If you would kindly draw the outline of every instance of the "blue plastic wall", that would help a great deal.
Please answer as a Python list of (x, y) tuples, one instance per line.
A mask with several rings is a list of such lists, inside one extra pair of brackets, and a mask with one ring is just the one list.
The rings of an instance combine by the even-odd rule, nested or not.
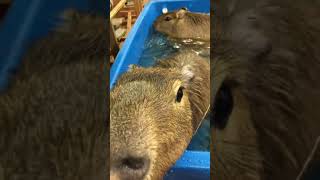
[[(144, 9), (139, 16), (136, 22), (128, 36), (123, 46), (118, 54), (116, 59), (111, 69), (110, 74), (110, 83), (111, 89), (114, 84), (119, 76), (127, 70), (130, 64), (138, 64), (146, 39), (148, 38), (149, 32), (154, 21), (162, 12), (162, 8), (166, 8), (170, 11), (183, 7), (187, 7), (191, 11), (195, 12), (199, 12), (210, 13), (210, 0), (152, 0)], [(206, 180), (210, 179), (210, 152), (189, 151), (185, 151), (184, 155), (177, 161), (174, 167), (167, 173), (166, 180)]]

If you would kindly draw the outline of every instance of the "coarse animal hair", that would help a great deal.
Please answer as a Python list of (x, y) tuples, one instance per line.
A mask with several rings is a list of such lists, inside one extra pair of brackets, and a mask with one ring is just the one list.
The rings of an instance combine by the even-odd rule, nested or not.
[(68, 10), (63, 23), (46, 37), (36, 41), (23, 57), (22, 64), (18, 72), (12, 79), (13, 83), (7, 91), (0, 95), (0, 179), (11, 180), (49, 180), (53, 179), (62, 180), (72, 180), (107, 179), (109, 173), (108, 168), (108, 137), (107, 108), (106, 67), (105, 46), (107, 33), (103, 18), (78, 12), (74, 10)]
[[(154, 67), (146, 68), (131, 66), (130, 70), (122, 75), (118, 80), (113, 90), (111, 91), (110, 102), (111, 120), (110, 118), (111, 173), (120, 179), (159, 179), (163, 178), (166, 172), (182, 154), (187, 147), (195, 131), (198, 127), (208, 108), (210, 99), (209, 63), (205, 60), (192, 52), (180, 52), (172, 57), (158, 61)], [(125, 166), (132, 166), (132, 164), (125, 163), (120, 159), (137, 159), (137, 157), (143, 158), (148, 163), (147, 168), (143, 168), (143, 173), (139, 170), (128, 170)], [(183, 87), (183, 97), (180, 103), (175, 102), (177, 91)]]
[(154, 23), (154, 26), (157, 31), (165, 34), (172, 38), (183, 39), (192, 39), (204, 41), (210, 41), (210, 17), (208, 14), (191, 12), (182, 8), (175, 11), (160, 15)]
[[(213, 116), (212, 121), (213, 125), (212, 134), (213, 138), (212, 149), (213, 155), (211, 160), (212, 164), (211, 178), (216, 179), (260, 179), (264, 180), (271, 179), (295, 179), (299, 173), (314, 145), (315, 140), (319, 135), (320, 130), (319, 113), (313, 108), (320, 105), (320, 85), (318, 81), (320, 66), (320, 55), (317, 49), (320, 44), (320, 16), (315, 7), (320, 7), (317, 3), (310, 2), (261, 0), (257, 1), (243, 1), (231, 0), (218, 2), (215, 8), (214, 22), (216, 26), (214, 39), (214, 47), (212, 51), (212, 92), (213, 102), (212, 111), (217, 114), (222, 112), (215, 112), (215, 108), (222, 104), (216, 104), (219, 94), (227, 93), (231, 94), (233, 101), (233, 110), (223, 122)], [(230, 92), (221, 92), (221, 87), (227, 88)], [(223, 127), (219, 129), (219, 123), (225, 123)]]

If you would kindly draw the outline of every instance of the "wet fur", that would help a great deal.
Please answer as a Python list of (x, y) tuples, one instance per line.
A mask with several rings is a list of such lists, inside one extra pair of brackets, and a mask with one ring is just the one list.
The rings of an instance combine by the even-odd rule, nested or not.
[(215, 9), (214, 24), (217, 25), (213, 37), (214, 48), (212, 50), (212, 94), (214, 98), (222, 84), (231, 89), (234, 101), (234, 108), (228, 120), (227, 126), (223, 129), (216, 128), (212, 129), (213, 142), (212, 147), (212, 164), (211, 177), (216, 180), (239, 179), (260, 179), (264, 180), (275, 179), (295, 179), (301, 171), (304, 164), (314, 145), (316, 139), (320, 134), (320, 113), (316, 109), (320, 104), (320, 85), (318, 80), (320, 76), (320, 54), (318, 50), (320, 46), (320, 37), (319, 4), (311, 1), (305, 2), (283, 0), (279, 1), (268, 0), (252, 1), (244, 1), (230, 0), (216, 3)]
[[(122, 154), (136, 154), (149, 156), (151, 160), (151, 166), (145, 179), (162, 179), (165, 173), (182, 154), (189, 143), (193, 134), (209, 105), (209, 63), (193, 53), (183, 53), (175, 56), (158, 62), (154, 67), (148, 68), (134, 67), (128, 72), (121, 76), (111, 93), (111, 121), (110, 125), (111, 163), (111, 167), (117, 155)], [(175, 94), (172, 94), (172, 85), (177, 80), (182, 81), (185, 87), (184, 97), (189, 99), (182, 110), (175, 110), (171, 104), (175, 98)], [(181, 73), (187, 65), (195, 75), (190, 81), (185, 79), (187, 77)]]
[[(158, 17), (154, 24), (156, 30), (169, 36), (170, 37), (180, 39), (198, 39), (204, 41), (210, 41), (210, 16), (206, 14), (196, 13), (190, 12), (186, 12), (185, 16), (180, 19), (176, 18), (176, 14), (178, 11), (177, 9), (176, 11), (165, 14), (162, 15)], [(169, 22), (165, 21), (165, 17), (169, 16), (173, 19)]]
[(108, 129), (106, 105), (106, 60), (105, 54), (106, 48), (106, 29), (103, 18), (80, 13), (70, 9), (65, 15), (65, 21), (56, 31), (52, 31), (48, 36), (34, 43), (25, 55), (18, 73), (13, 76), (13, 82), (10, 88), (0, 98), (0, 179), (31, 180), (49, 180), (54, 179), (69, 180), (108, 179), (108, 173), (107, 155), (108, 149)]

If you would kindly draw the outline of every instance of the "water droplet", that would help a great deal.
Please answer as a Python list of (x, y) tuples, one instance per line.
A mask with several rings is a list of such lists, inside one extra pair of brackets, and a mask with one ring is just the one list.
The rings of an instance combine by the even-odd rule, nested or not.
[(177, 44), (176, 43), (173, 47), (176, 49), (179, 49), (181, 47)]

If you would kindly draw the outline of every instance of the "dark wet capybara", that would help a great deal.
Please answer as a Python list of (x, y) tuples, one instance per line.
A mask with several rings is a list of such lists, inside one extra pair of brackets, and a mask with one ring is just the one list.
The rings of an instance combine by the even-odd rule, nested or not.
[(186, 148), (209, 107), (210, 91), (209, 70), (209, 62), (192, 52), (185, 52), (183, 51), (167, 59), (158, 61), (154, 67), (145, 68), (132, 66), (130, 70), (121, 76), (115, 86), (111, 91), (110, 102), (110, 144), (111, 150), (110, 154), (111, 162), (110, 167), (112, 180), (121, 179), (139, 180), (143, 179), (148, 180), (155, 180), (162, 179), (166, 172), (182, 154)]
[(265, 180), (296, 179), (303, 168), (312, 150), (316, 147), (315, 143), (320, 134), (320, 111), (316, 108), (320, 107), (320, 55), (319, 51), (320, 43), (320, 5), (315, 1), (263, 0), (254, 1), (250, 0), (225, 0), (214, 3), (215, 13), (213, 17), (214, 28), (212, 38), (213, 43), (211, 76), (212, 80), (212, 127), (212, 134), (214, 138), (212, 142), (211, 178), (215, 180), (249, 180), (253, 179)]
[(34, 43), (24, 56), (21, 67), (18, 73), (13, 79), (11, 86), (5, 93), (0, 95), (0, 179), (7, 180), (88, 180), (107, 179), (109, 175), (108, 166), (108, 141), (107, 104), (106, 71), (107, 62), (105, 54), (106, 50), (107, 32), (103, 17), (84, 14), (69, 9), (65, 15), (65, 23), (46, 37)]
[(194, 13), (189, 11), (185, 8), (181, 8), (181, 9), (171, 12), (163, 14), (157, 18), (154, 24), (155, 29), (159, 32), (163, 33), (173, 38), (184, 39), (193, 39), (205, 41), (210, 41), (210, 15), (201, 13)]

